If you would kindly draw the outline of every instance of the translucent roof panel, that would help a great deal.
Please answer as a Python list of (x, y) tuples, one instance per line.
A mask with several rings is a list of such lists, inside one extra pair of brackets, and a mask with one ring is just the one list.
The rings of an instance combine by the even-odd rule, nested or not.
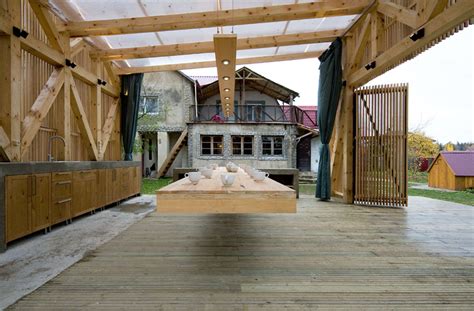
[[(284, 33), (286, 22), (271, 22), (269, 23), (260, 23), (257, 25), (253, 24), (239, 25), (234, 26), (234, 32), (240, 37), (247, 37), (266, 36), (280, 34)], [(229, 26), (225, 26), (227, 27), (223, 27), (224, 33), (231, 33), (233, 27)]]
[[(296, 0), (221, 0), (222, 10), (229, 10), (233, 8), (235, 9), (255, 7), (262, 6), (281, 5), (285, 5), (294, 4)], [(305, 3), (314, 2), (314, 0), (299, 0), (298, 3)]]
[(339, 29), (343, 29), (349, 26), (354, 19), (358, 17), (358, 15), (348, 15), (346, 16), (342, 16), (319, 18), (311, 19), (295, 20), (291, 21), (288, 26), (287, 33), (311, 32), (318, 31), (322, 31)]
[[(102, 20), (118, 18), (124, 18), (139, 17), (155, 15), (164, 15), (185, 13), (209, 11), (215, 11), (217, 8), (217, 1), (213, 1), (199, 0), (195, 1), (179, 0), (67, 0), (49, 0), (54, 6), (62, 10), (65, 16), (69, 20), (77, 21), (76, 14), (72, 14), (71, 9), (81, 15), (83, 20)], [(71, 10), (65, 10), (68, 6)]]
[(112, 48), (123, 48), (140, 47), (153, 45), (157, 45), (161, 44), (157, 37), (154, 33), (140, 33), (138, 34), (117, 35), (104, 37)]
[(168, 44), (187, 43), (203, 41), (213, 41), (213, 35), (217, 32), (216, 28), (203, 28), (182, 30), (178, 30), (159, 32), (159, 35), (163, 42), (163, 44)]
[(184, 63), (198, 62), (209, 61), (215, 61), (215, 53), (201, 53), (203, 54), (183, 55), (164, 57), (159, 57), (136, 59), (131, 59), (127, 61), (132, 67), (139, 66), (151, 66), (171, 64)]
[(264, 56), (268, 56), (275, 55), (276, 49), (277, 48), (274, 47), (270, 48), (264, 48), (248, 50), (238, 50), (237, 53), (237, 58), (255, 57)]
[(277, 55), (288, 54), (297, 53), (301, 53), (319, 51), (327, 49), (329, 47), (330, 43), (319, 43), (317, 44), (305, 44), (301, 45), (283, 46), (279, 47)]
[[(314, 0), (48, 0), (61, 16), (71, 21), (110, 20), (122, 18), (128, 18), (214, 11), (218, 9), (226, 10), (289, 4), (314, 2)], [(341, 29), (346, 29), (358, 15), (343, 16), (263, 23), (220, 27), (219, 30), (226, 34), (235, 33), (238, 39), (247, 38), (258, 38), (264, 36), (272, 36)], [(154, 32), (104, 36), (89, 39), (93, 41), (103, 39), (108, 45), (98, 45), (101, 49), (109, 46), (113, 49), (168, 45), (212, 41), (214, 36), (218, 31), (217, 27)], [(328, 47), (330, 43), (316, 43), (299, 45), (243, 50), (237, 51), (237, 58), (259, 57), (310, 52), (324, 50)], [(130, 66), (136, 67), (208, 61), (214, 60), (214, 53), (199, 54), (126, 60)]]

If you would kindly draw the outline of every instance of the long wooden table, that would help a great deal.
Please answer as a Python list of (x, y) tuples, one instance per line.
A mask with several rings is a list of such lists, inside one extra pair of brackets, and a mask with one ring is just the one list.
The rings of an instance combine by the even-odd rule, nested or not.
[(220, 167), (213, 171), (213, 175), (211, 179), (202, 177), (197, 185), (193, 185), (188, 178), (184, 178), (177, 181), (156, 191), (157, 203), (157, 211), (167, 213), (296, 213), (296, 194), (294, 190), (268, 178), (261, 182), (257, 182), (251, 179), (243, 170), (239, 168), (233, 185), (225, 188), (222, 184), (220, 175), (226, 173), (225, 167)]

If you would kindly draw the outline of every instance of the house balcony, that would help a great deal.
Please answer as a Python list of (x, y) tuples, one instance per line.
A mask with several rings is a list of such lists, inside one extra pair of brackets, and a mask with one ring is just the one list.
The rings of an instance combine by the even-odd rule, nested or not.
[(305, 111), (296, 106), (262, 105), (235, 105), (233, 116), (226, 118), (223, 113), (220, 105), (198, 105), (196, 110), (196, 106), (190, 106), (190, 123), (244, 123), (257, 124), (262, 123), (269, 124), (273, 123), (280, 124), (303, 124), (311, 128), (317, 128), (316, 120), (315, 116), (311, 116)]

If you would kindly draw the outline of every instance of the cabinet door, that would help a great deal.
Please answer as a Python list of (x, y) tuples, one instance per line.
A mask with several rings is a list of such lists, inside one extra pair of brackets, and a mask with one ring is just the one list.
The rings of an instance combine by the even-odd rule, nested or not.
[(85, 198), (85, 183), (82, 177), (81, 171), (78, 171), (73, 173), (73, 202), (71, 210), (71, 216), (74, 217), (79, 215), (82, 214), (85, 209), (86, 203), (87, 198)]
[(51, 194), (51, 176), (50, 172), (45, 174), (38, 174), (32, 175), (32, 180), (31, 207), (31, 230), (32, 232), (48, 227), (50, 224), (50, 216)]
[(32, 177), (28, 175), (19, 175), (15, 176), (5, 176), (5, 195), (6, 217), (6, 241), (8, 242), (31, 233), (30, 216), (31, 202), (29, 198), (32, 182)]
[(107, 205), (107, 191), (106, 182), (107, 184), (106, 175), (106, 170), (102, 169), (97, 171), (97, 187), (96, 185), (97, 193), (96, 197), (97, 201), (97, 208), (103, 207), (103, 206)]
[(63, 199), (54, 199), (51, 206), (51, 223), (54, 224), (64, 221), (71, 218), (71, 208), (72, 198), (65, 198)]
[(106, 172), (106, 192), (105, 190), (106, 196), (106, 204), (112, 204), (113, 202), (113, 192), (114, 186), (113, 184), (114, 180), (113, 176), (114, 177), (113, 169), (107, 169)]

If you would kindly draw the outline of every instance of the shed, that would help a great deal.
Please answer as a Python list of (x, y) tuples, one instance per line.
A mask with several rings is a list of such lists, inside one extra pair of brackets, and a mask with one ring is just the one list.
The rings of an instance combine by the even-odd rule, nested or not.
[(463, 190), (469, 188), (474, 188), (474, 151), (454, 151), (450, 152), (440, 152), (428, 169), (428, 184), (430, 187), (454, 190)]

